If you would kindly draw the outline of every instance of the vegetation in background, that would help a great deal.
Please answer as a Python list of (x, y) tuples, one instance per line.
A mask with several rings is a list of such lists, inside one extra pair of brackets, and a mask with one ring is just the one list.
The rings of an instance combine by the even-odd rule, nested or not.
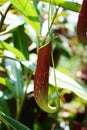
[[(83, 41), (79, 41), (77, 34), (77, 25), (79, 12), (81, 8), (81, 4), (77, 2), (64, 0), (55, 1), (55, 0), (20, 0), (1, 0), (0, 3), (0, 130), (63, 130), (78, 130), (87, 129), (87, 102), (86, 104), (87, 96), (87, 41), (85, 45)], [(51, 51), (49, 56), (49, 50), (44, 53), (42, 51), (51, 44), (52, 46)], [(53, 113), (51, 113), (55, 111), (50, 111), (57, 105), (58, 110)], [(38, 58), (39, 54), (41, 56)], [(33, 85), (35, 81), (35, 86)], [(38, 66), (38, 70), (36, 69)], [(42, 64), (42, 66), (39, 65)]]

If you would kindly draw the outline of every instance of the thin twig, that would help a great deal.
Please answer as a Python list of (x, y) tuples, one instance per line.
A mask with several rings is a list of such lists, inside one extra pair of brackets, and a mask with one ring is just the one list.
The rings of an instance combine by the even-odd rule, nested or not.
[(49, 27), (49, 29), (47, 33), (43, 42), (43, 46), (44, 45), (47, 38), (47, 35), (48, 37), (52, 26), (54, 22), (58, 11), (60, 7), (60, 5), (56, 10), (56, 11), (53, 18), (51, 23)]
[(60, 6), (59, 6), (56, 10), (55, 14), (49, 27), (49, 29), (46, 35), (46, 38), (48, 36), (49, 32), (50, 31), (52, 26), (54, 22), (58, 11)]
[(2, 28), (2, 27), (6, 16), (8, 12), (12, 5), (10, 2), (4, 14), (2, 15), (0, 23), (0, 33)]

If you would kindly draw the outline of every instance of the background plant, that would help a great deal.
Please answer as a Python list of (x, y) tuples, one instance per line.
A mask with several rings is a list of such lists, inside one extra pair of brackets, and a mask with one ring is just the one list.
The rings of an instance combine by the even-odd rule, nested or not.
[[(7, 0), (1, 0), (0, 3), (0, 63), (0, 122), (0, 130), (8, 129), (25, 130), (31, 129), (38, 130), (44, 129), (48, 130), (53, 129), (67, 129), (65, 128), (72, 129), (86, 127), (86, 114), (87, 116), (86, 107), (86, 102), (87, 98), (86, 94), (87, 88), (86, 90), (87, 82), (87, 47), (79, 42), (77, 37), (76, 30), (76, 21), (70, 21), (71, 16), (77, 16), (81, 6), (81, 5), (72, 1), (61, 0), (55, 2), (52, 0), (40, 1), (20, 0), (19, 1), (15, 0), (5, 1)], [(52, 39), (52, 50), (54, 62), (56, 78), (58, 90), (60, 97), (60, 110), (55, 114), (50, 114), (46, 113), (39, 108), (36, 103), (33, 96), (33, 88), (34, 76), (36, 67), (37, 55), (37, 50), (41, 45), (41, 43), (44, 39), (46, 35), (50, 30), (50, 35)], [(49, 76), (49, 101), (51, 104), (55, 102), (56, 97), (55, 92), (56, 94), (55, 87), (55, 80), (53, 64), (51, 63), (50, 71)], [(55, 14), (56, 9), (56, 5), (60, 7), (54, 21), (51, 26), (51, 22)], [(76, 79), (79, 83), (79, 84), (75, 81)], [(73, 12), (68, 12), (71, 10)], [(72, 77), (73, 79), (69, 78)], [(81, 122), (81, 124), (78, 123)]]

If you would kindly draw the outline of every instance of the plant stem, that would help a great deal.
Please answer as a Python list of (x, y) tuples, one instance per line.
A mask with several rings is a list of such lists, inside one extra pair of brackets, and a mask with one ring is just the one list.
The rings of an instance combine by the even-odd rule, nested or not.
[[(39, 48), (42, 48), (46, 45), (50, 43), (52, 40), (52, 36), (51, 38), (49, 37), (50, 31), (56, 17), (57, 13), (59, 9), (59, 6), (56, 10), (56, 11), (52, 20), (51, 24), (49, 26), (48, 32), (47, 33), (42, 43), (43, 43), (41, 47)], [(47, 43), (47, 36), (49, 39)]]
[(46, 37), (49, 35), (50, 31), (55, 19), (58, 11), (60, 9), (58, 8), (57, 8), (53, 18), (51, 23), (49, 27), (49, 29), (46, 35)]
[[(29, 84), (31, 80), (31, 78), (33, 74), (30, 70), (30, 73), (28, 74), (30, 74), (28, 78), (28, 81), (26, 85), (26, 89), (25, 89), (23, 97), (21, 101), (20, 106), (18, 109), (16, 116), (16, 120), (19, 120), (22, 109), (26, 96), (27, 89)], [(19, 105), (18, 103), (17, 105)], [(25, 67), (25, 69), (26, 69), (26, 68)]]
[(0, 33), (2, 28), (2, 27), (6, 16), (8, 12), (12, 5), (10, 2), (4, 14), (1, 13), (2, 15), (1, 14), (2, 18), (1, 16), (0, 27)]
[(60, 106), (60, 101), (59, 94), (58, 90), (56, 77), (55, 68), (53, 56), (53, 53), (51, 51), (51, 56), (52, 62), (54, 73), (54, 79), (55, 85), (56, 91), (55, 89), (57, 96), (57, 103), (56, 101), (57, 105), (57, 109), (59, 112)]

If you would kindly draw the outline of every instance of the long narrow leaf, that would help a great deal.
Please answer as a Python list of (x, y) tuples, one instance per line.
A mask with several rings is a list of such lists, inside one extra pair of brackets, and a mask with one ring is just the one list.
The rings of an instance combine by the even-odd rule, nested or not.
[(4, 50), (7, 50), (15, 54), (17, 58), (18, 57), (20, 59), (25, 60), (26, 59), (22, 53), (17, 49), (16, 48), (11, 46), (7, 43), (3, 41), (0, 41), (0, 48)]
[(1, 5), (5, 3), (6, 3), (7, 0), (0, 0), (0, 5)]
[[(76, 95), (85, 100), (87, 100), (87, 88), (82, 85), (81, 85), (71, 78), (56, 70), (55, 71), (56, 73), (57, 87), (66, 89), (70, 90), (76, 94)], [(36, 68), (36, 64), (29, 61), (20, 61), (23, 65), (31, 70), (31, 71), (35, 72)], [(49, 84), (50, 84), (54, 86), (55, 86), (54, 73), (54, 71), (52, 67), (50, 67), (49, 78)]]
[(4, 96), (0, 97), (0, 111), (1, 111), (6, 114), (10, 116), (11, 115), (10, 110), (6, 101), (3, 97)]
[(12, 81), (10, 83), (9, 79), (1, 77), (0, 78), (0, 84), (6, 87), (11, 91), (14, 96), (15, 94), (13, 86), (14, 85)]
[[(56, 75), (57, 87), (66, 89), (70, 90), (76, 94), (76, 95), (85, 100), (87, 100), (87, 88), (81, 85), (71, 78), (56, 70), (55, 71)], [(49, 84), (52, 84), (50, 85), (55, 86), (55, 81), (54, 76), (55, 78), (54, 74), (54, 70), (51, 66), (50, 68), (49, 77)], [(27, 67), (34, 72), (35, 72), (36, 67), (35, 63), (32, 63), (28, 61), (21, 61), (22, 64)]]
[(5, 121), (12, 129), (13, 127), (13, 130), (30, 130), (30, 129), (21, 123), (14, 119), (9, 116), (5, 115), (1, 113), (0, 114), (0, 119)]
[(65, 9), (70, 10), (75, 12), (79, 12), (81, 5), (80, 4), (76, 2), (77, 3), (73, 2), (72, 2), (68, 0), (34, 0), (32, 1), (37, 1), (37, 2), (41, 1), (51, 3), (51, 4), (59, 6), (64, 8)]
[(24, 26), (23, 25), (19, 26), (13, 33), (14, 45), (14, 47), (15, 47), (22, 52), (24, 56), (25, 56), (28, 61), (29, 57), (28, 46), (28, 42), (26, 34), (24, 32)]
[[(14, 67), (14, 71), (13, 72), (16, 80), (15, 81), (15, 89), (17, 98), (20, 103), (22, 98), (23, 96), (23, 94), (24, 90), (23, 92), (24, 88), (24, 83), (22, 73), (22, 69), (19, 62), (15, 62), (15, 64), (13, 60), (13, 62), (14, 66), (13, 64)], [(20, 99), (20, 100), (19, 101), (19, 99)], [(13, 67), (12, 67), (12, 68), (13, 68)]]
[(7, 71), (8, 74), (11, 80), (13, 80), (14, 84), (13, 89), (16, 96), (16, 100), (17, 98), (20, 103), (21, 100), (23, 95), (24, 83), (22, 73), (22, 69), (20, 63), (17, 61), (12, 60), (8, 59), (6, 59), (6, 63), (5, 64)]
[[(58, 87), (70, 90), (74, 92), (74, 93), (80, 97), (85, 100), (87, 100), (87, 88), (86, 88), (83, 86), (82, 86), (76, 82), (76, 81), (71, 78), (56, 70), (55, 69), (57, 83), (57, 87)], [(54, 72), (53, 68), (50, 68), (49, 81), (50, 84), (54, 86), (55, 86)]]
[(12, 85), (11, 81), (10, 83), (9, 80), (6, 78), (0, 77), (0, 84), (5, 85), (3, 86), (8, 86), (9, 89), (11, 89)]
[(10, 0), (13, 5), (19, 10), (24, 17), (27, 23), (31, 25), (35, 30), (37, 33), (38, 34), (40, 34), (40, 24), (39, 20), (38, 15), (33, 5), (30, 0), (17, 0), (13, 1), (15, 0)]

